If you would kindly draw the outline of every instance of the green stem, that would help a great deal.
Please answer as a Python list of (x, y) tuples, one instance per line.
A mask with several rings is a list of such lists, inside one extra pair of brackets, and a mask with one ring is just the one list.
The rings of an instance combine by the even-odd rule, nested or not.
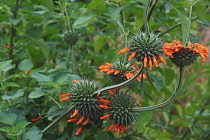
[(186, 34), (184, 35), (182, 36), (184, 36), (183, 40), (183, 44), (186, 45), (187, 41), (188, 41), (189, 33), (191, 25), (191, 21), (192, 9), (193, 5), (191, 2), (190, 6), (190, 10), (188, 20), (188, 25), (186, 30)]
[[(167, 30), (159, 35), (159, 37), (160, 37), (169, 32), (177, 27), (181, 26), (182, 24), (182, 22), (180, 22), (178, 23)], [(199, 18), (197, 17), (195, 17), (191, 19), (191, 22), (196, 20), (197, 19)]]
[(132, 109), (132, 111), (136, 111), (134, 112), (138, 111), (136, 112), (143, 111), (148, 111), (157, 109), (165, 106), (169, 104), (174, 100), (177, 95), (178, 92), (181, 87), (182, 80), (183, 76), (183, 67), (180, 67), (180, 68), (179, 72), (180, 71), (179, 75), (178, 82), (177, 86), (173, 94), (168, 100), (164, 102), (153, 106), (137, 108)]
[(64, 112), (64, 114), (60, 116), (50, 124), (40, 132), (43, 134), (45, 133), (49, 130), (55, 125), (59, 122), (66, 116), (71, 112), (73, 111), (73, 107), (69, 108), (66, 112), (65, 114)]
[(210, 136), (210, 131), (205, 137), (203, 140), (209, 140)]
[(147, 36), (149, 36), (149, 32), (148, 19), (148, 13), (150, 5), (152, 1), (153, 0), (148, 0), (147, 4), (145, 8), (144, 15), (144, 24), (143, 29), (144, 29)]
[(71, 52), (72, 66), (72, 73), (76, 72), (75, 71), (75, 64), (74, 51), (72, 44), (71, 47)]
[(143, 66), (142, 64), (141, 68), (138, 73), (134, 74), (136, 75), (131, 78), (132, 79), (127, 80), (124, 82), (114, 85), (105, 87), (101, 89), (94, 92), (93, 95), (95, 95), (99, 93), (99, 94), (108, 90), (117, 89), (125, 86), (133, 82), (143, 71)]
[(62, 107), (55, 99), (50, 96), (47, 96), (56, 103), (59, 107), (59, 108), (63, 108)]

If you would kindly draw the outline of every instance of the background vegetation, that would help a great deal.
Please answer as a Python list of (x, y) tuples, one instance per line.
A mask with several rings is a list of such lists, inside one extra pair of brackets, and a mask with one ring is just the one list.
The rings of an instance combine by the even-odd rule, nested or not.
[[(59, 102), (59, 96), (68, 92), (71, 81), (83, 78), (95, 79), (101, 82), (103, 86), (111, 85), (110, 79), (104, 74), (99, 72), (98, 67), (106, 62), (113, 62), (120, 59), (122, 60), (124, 56), (118, 56), (117, 52), (125, 46), (125, 42), (129, 39), (130, 35), (137, 33), (144, 30), (145, 18), (144, 13), (147, 0), (77, 0), (32, 0), (0, 0), (0, 94), (0, 139), (32, 140), (47, 139), (64, 140), (70, 138), (74, 140), (78, 140), (83, 139), (87, 140), (92, 139), (104, 140), (113, 139), (135, 139), (150, 140), (155, 139), (168, 140), (172, 139), (181, 140), (187, 140), (210, 139), (210, 69), (209, 60), (204, 64), (200, 58), (193, 65), (186, 68), (184, 82), (181, 90), (178, 96), (174, 102), (168, 106), (154, 111), (141, 112), (138, 122), (129, 128), (124, 135), (120, 136), (105, 131), (109, 124), (105, 123), (102, 128), (89, 127), (90, 129), (85, 130), (78, 136), (73, 135), (77, 126), (72, 123), (67, 123), (68, 116), (44, 134), (42, 131), (46, 127), (69, 107), (69, 102)], [(170, 42), (176, 39), (182, 41), (182, 29), (187, 26), (189, 10), (190, 5), (193, 4), (189, 41), (207, 46), (209, 46), (210, 34), (210, 2), (207, 0), (154, 0), (150, 6), (148, 20), (149, 29), (160, 34), (164, 42)], [(139, 84), (135, 83), (128, 86), (127, 91), (131, 93), (140, 101), (143, 106), (153, 105), (167, 100), (172, 94), (176, 84), (177, 68), (168, 60), (167, 65), (155, 68), (149, 74), (154, 85), (150, 84), (149, 80), (145, 80), (145, 93), (144, 97), (141, 96)], [(78, 40), (76, 44), (73, 48), (64, 42), (64, 32), (70, 28), (75, 30), (78, 34)], [(42, 118), (34, 123), (29, 120), (38, 117), (38, 113), (42, 114)]]

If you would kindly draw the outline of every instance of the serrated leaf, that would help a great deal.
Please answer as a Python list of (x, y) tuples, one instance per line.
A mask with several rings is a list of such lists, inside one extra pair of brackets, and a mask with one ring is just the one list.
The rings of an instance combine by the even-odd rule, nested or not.
[(1, 109), (0, 114), (0, 122), (5, 123), (3, 124), (8, 124), (12, 126), (13, 126), (17, 118), (17, 115), (11, 112), (7, 111), (2, 111)]
[(3, 70), (5, 69), (10, 65), (11, 65), (12, 60), (8, 60), (6, 61), (0, 62), (0, 74), (2, 71), (7, 72)]
[(17, 136), (22, 134), (24, 130), (25, 127), (29, 124), (31, 123), (29, 122), (23, 121), (25, 122), (21, 122), (19, 123), (13, 128), (16, 133), (14, 134)]
[(20, 90), (16, 91), (14, 95), (3, 95), (2, 98), (4, 100), (12, 99), (13, 100), (17, 98), (19, 98), (19, 97), (24, 95), (24, 91), (22, 89), (18, 89)]
[(81, 16), (79, 16), (76, 20), (73, 25), (73, 28), (79, 28), (87, 26), (95, 16), (93, 12), (89, 11), (87, 12)]
[(136, 123), (137, 130), (138, 132), (142, 132), (143, 131), (146, 124), (149, 123), (150, 119), (151, 121), (152, 115), (152, 111), (145, 111), (143, 112), (139, 112), (139, 116), (140, 115)]
[(33, 62), (32, 61), (28, 59), (25, 59), (19, 63), (18, 68), (20, 70), (25, 72), (26, 71), (30, 71), (33, 67)]
[(122, 9), (122, 7), (118, 7), (113, 5), (110, 5), (108, 8), (109, 14), (111, 18), (115, 21), (117, 21), (117, 20)]
[(107, 132), (102, 131), (98, 131), (97, 133), (96, 140), (109, 140), (109, 136)]
[(56, 86), (54, 82), (52, 81), (41, 81), (40, 80), (39, 85), (49, 87), (55, 87)]
[(14, 130), (10, 127), (1, 127), (0, 130), (1, 131), (8, 133), (12, 133), (13, 131)]
[(67, 80), (70, 75), (71, 77), (71, 74), (63, 74), (65, 75), (61, 75), (56, 82), (57, 85), (63, 85)]
[(29, 94), (28, 98), (38, 98), (46, 94), (46, 92), (41, 89), (36, 89), (38, 90), (33, 91)]
[(23, 135), (22, 139), (25, 140), (41, 140), (42, 139), (42, 135), (43, 135), (39, 129), (38, 127), (34, 126), (31, 128), (29, 128), (27, 132), (23, 134)]
[(40, 82), (43, 81), (51, 81), (50, 77), (47, 76), (39, 73), (38, 72), (34, 72), (36, 73), (31, 74), (31, 77), (35, 78), (36, 80)]

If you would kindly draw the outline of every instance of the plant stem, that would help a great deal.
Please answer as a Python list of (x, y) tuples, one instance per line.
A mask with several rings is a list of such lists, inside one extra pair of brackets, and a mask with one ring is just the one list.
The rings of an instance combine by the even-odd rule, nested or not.
[(45, 133), (49, 130), (60, 121), (73, 110), (73, 107), (72, 107), (70, 108), (65, 112), (67, 113), (64, 113), (64, 114), (60, 116), (50, 124), (40, 132), (43, 134)]
[(71, 47), (71, 52), (72, 66), (72, 72), (74, 75), (75, 69), (75, 64), (74, 51), (72, 44)]
[(115, 89), (117, 89), (125, 86), (131, 83), (141, 74), (142, 74), (143, 70), (143, 66), (142, 64), (141, 68), (138, 73), (135, 74), (131, 79), (127, 80), (124, 82), (114, 85), (105, 87), (101, 89), (94, 92), (93, 95), (99, 94), (108, 90)]
[[(179, 26), (182, 25), (182, 22), (180, 22), (170, 28), (166, 31), (160, 34), (159, 37), (160, 37), (174, 29)], [(197, 16), (193, 18), (192, 17), (191, 22), (199, 18)]]
[(183, 80), (182, 77), (183, 79), (183, 67), (180, 67), (179, 74), (178, 83), (176, 88), (173, 94), (168, 100), (164, 102), (153, 106), (137, 108), (132, 109), (132, 111), (138, 112), (141, 111), (148, 111), (157, 109), (165, 106), (169, 104), (174, 100), (177, 95), (178, 92), (181, 87), (181, 84)]
[(145, 30), (146, 36), (149, 36), (149, 30), (148, 21), (149, 23), (148, 18), (148, 13), (150, 5), (152, 1), (153, 0), (148, 0), (147, 4), (145, 8), (144, 15), (144, 23), (143, 30)]
[(60, 109), (61, 107), (61, 106), (55, 99), (50, 96), (47, 96), (56, 103), (59, 107)]

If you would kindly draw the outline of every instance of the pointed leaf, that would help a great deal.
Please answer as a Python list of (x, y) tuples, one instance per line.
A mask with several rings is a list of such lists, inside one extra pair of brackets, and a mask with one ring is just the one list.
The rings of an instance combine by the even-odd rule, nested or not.
[(27, 59), (26, 59), (22, 61), (21, 61), (18, 66), (18, 69), (24, 72), (29, 71), (33, 68), (33, 64), (31, 60)]
[(28, 98), (38, 98), (46, 94), (46, 92), (41, 89), (36, 89), (38, 90), (33, 91), (29, 94)]
[(12, 99), (13, 100), (20, 97), (24, 95), (24, 91), (21, 89), (20, 88), (17, 92), (16, 91), (14, 95), (3, 95), (2, 98), (4, 100)]
[(11, 112), (7, 111), (2, 111), (1, 109), (0, 114), (0, 122), (5, 123), (3, 124), (8, 124), (12, 126), (13, 126), (17, 118), (17, 115)]

